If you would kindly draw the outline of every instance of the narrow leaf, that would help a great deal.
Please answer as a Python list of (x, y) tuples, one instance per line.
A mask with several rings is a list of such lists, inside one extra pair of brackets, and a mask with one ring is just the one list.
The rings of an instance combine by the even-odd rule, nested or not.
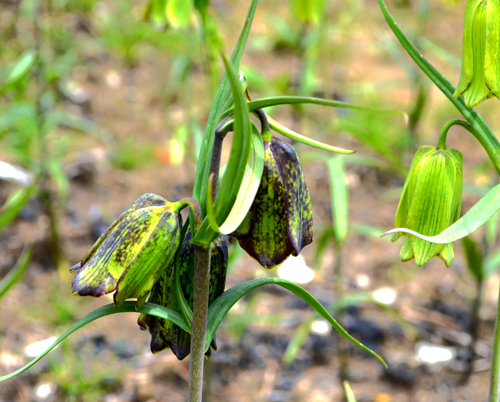
[[(226, 103), (230, 96), (231, 91), (227, 72), (222, 79), (218, 89), (209, 115), (201, 148), (198, 162), (193, 190), (193, 196), (199, 203), (203, 214), (205, 207), (206, 188), (210, 172), (211, 158), (216, 126), (218, 124), (220, 115)], [(247, 16), (247, 19), (234, 50), (230, 60), (232, 66), (234, 70), (239, 71), (240, 62), (247, 39), (249, 34), (258, 0), (252, 0)]]
[(16, 264), (0, 282), (0, 299), (21, 279), (32, 257), (32, 251), (31, 247), (25, 247), (21, 255)]
[[(314, 104), (326, 106), (374, 112), (392, 114), (402, 114), (407, 121), (407, 114), (401, 110), (393, 109), (387, 109), (360, 105), (338, 101), (324, 99), (320, 98), (300, 96), (280, 96), (278, 97), (272, 97), (253, 100), (248, 102), (248, 107), (250, 112), (255, 110), (278, 105), (305, 104)], [(230, 108), (221, 115), (221, 119), (233, 112), (233, 108)]]
[(345, 331), (320, 303), (307, 291), (295, 283), (279, 278), (262, 278), (245, 282), (235, 286), (224, 292), (209, 308), (208, 314), (207, 335), (206, 343), (207, 348), (214, 336), (216, 331), (222, 320), (235, 303), (252, 290), (261, 286), (269, 284), (275, 284), (283, 287), (294, 293), (308, 303), (319, 315), (325, 319), (343, 336), (351, 342), (374, 356), (382, 362), (387, 367), (383, 359), (373, 351), (355, 339)]
[(468, 269), (477, 281), (481, 281), (485, 278), (484, 265), (484, 261), (482, 252), (480, 251), (478, 243), (470, 237), (463, 237), (462, 241), (464, 248), (467, 265)]
[[(236, 201), (245, 173), (250, 154), (251, 146), (251, 124), (247, 106), (247, 102), (241, 90), (241, 86), (235, 71), (224, 56), (223, 59), (231, 86), (233, 99), (235, 105), (233, 142), (229, 159), (222, 181), (218, 195), (213, 207), (214, 212), (217, 222), (225, 222), (229, 215)], [(218, 233), (211, 228), (208, 219), (205, 219), (195, 236), (194, 243), (198, 245), (203, 245), (207, 247), (214, 240)]]
[(135, 310), (135, 301), (128, 301), (123, 303), (120, 307), (115, 308), (113, 304), (109, 304), (101, 307), (91, 312), (74, 324), (51, 345), (36, 358), (21, 368), (10, 374), (0, 377), (0, 382), (10, 379), (20, 374), (30, 368), (45, 356), (60, 343), (70, 335), (87, 324), (99, 318), (113, 314), (130, 312), (137, 313), (143, 313), (169, 320), (173, 322), (186, 331), (190, 331), (189, 330), (183, 318), (180, 314), (169, 309), (161, 306), (146, 302), (142, 308), (138, 311)]
[(411, 234), (429, 242), (441, 244), (453, 242), (462, 238), (475, 231), (496, 213), (500, 208), (500, 184), (492, 189), (482, 198), (461, 218), (452, 225), (439, 234), (434, 236), (426, 236), (406, 228), (395, 228), (383, 234), (382, 236), (402, 232)]
[(4, 84), (0, 88), (0, 94), (4, 93), (7, 89), (25, 76), (31, 69), (35, 63), (36, 59), (36, 51), (30, 50), (23, 53), (10, 72)]
[(351, 154), (357, 152), (354, 150), (349, 150), (337, 147), (332, 146), (315, 140), (302, 135), (282, 125), (278, 122), (273, 119), (269, 116), (267, 116), (270, 126), (273, 130), (287, 137), (310, 146), (324, 150), (344, 154)]
[(0, 231), (6, 226), (12, 222), (17, 216), (23, 207), (29, 199), (35, 187), (33, 185), (29, 187), (24, 187), (19, 189), (12, 194), (7, 200), (5, 204), (0, 208)]
[(343, 382), (346, 395), (347, 402), (356, 402), (356, 399), (354, 394), (347, 380)]

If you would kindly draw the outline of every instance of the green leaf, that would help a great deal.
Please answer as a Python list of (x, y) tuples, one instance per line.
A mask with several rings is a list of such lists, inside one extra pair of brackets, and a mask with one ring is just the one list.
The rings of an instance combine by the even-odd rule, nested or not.
[[(302, 96), (280, 96), (278, 97), (271, 97), (254, 100), (248, 102), (248, 107), (251, 112), (255, 110), (278, 105), (307, 104), (316, 104), (331, 107), (335, 107), (382, 113), (393, 114), (401, 114), (407, 119), (406, 113), (400, 110), (394, 109), (387, 109), (367, 106), (363, 106), (355, 104), (319, 98)], [(223, 113), (220, 118), (221, 119), (234, 111), (232, 107)]]
[[(209, 115), (201, 148), (198, 162), (193, 190), (193, 196), (199, 203), (203, 214), (205, 212), (207, 185), (210, 172), (211, 158), (216, 126), (226, 103), (230, 96), (231, 90), (227, 71), (219, 86)], [(258, 0), (252, 0), (247, 16), (247, 20), (241, 33), (230, 60), (232, 66), (234, 70), (239, 71), (240, 60), (249, 34)]]
[(467, 265), (468, 269), (475, 278), (479, 282), (483, 280), (485, 276), (484, 267), (483, 255), (479, 248), (479, 246), (476, 241), (469, 237), (463, 237), (462, 241), (464, 248)]
[[(233, 142), (229, 159), (220, 187), (218, 195), (213, 207), (216, 222), (225, 222), (235, 205), (246, 170), (251, 150), (251, 124), (247, 106), (247, 102), (241, 90), (241, 86), (235, 71), (231, 66), (227, 59), (223, 57), (231, 87), (233, 99), (235, 106), (233, 137)], [(193, 241), (198, 245), (208, 247), (218, 234), (211, 226), (207, 217), (202, 223)]]
[(34, 65), (36, 60), (36, 53), (34, 50), (30, 50), (23, 53), (10, 72), (4, 84), (0, 88), (0, 94), (4, 93), (7, 89), (13, 85), (25, 76), (31, 69)]
[(347, 402), (356, 402), (356, 399), (354, 394), (347, 380), (343, 382), (346, 395)]
[(62, 166), (59, 160), (52, 158), (46, 162), (46, 166), (49, 173), (53, 180), (56, 185), (57, 191), (60, 199), (64, 201), (68, 199), (70, 192), (70, 183)]
[(88, 314), (73, 325), (58, 338), (44, 351), (36, 358), (21, 368), (10, 374), (0, 377), (0, 382), (10, 379), (20, 374), (30, 368), (45, 356), (60, 343), (70, 335), (91, 322), (99, 318), (112, 314), (132, 312), (135, 313), (144, 313), (165, 319), (171, 321), (189, 333), (189, 329), (180, 314), (169, 309), (158, 305), (146, 302), (139, 311), (135, 311), (135, 301), (128, 301), (123, 303), (120, 307), (115, 308), (113, 304), (108, 304), (97, 309)]
[(342, 157), (337, 157), (329, 159), (328, 163), (328, 167), (330, 182), (330, 198), (332, 211), (333, 225), (336, 240), (339, 245), (343, 244), (346, 238), (348, 230), (348, 186)]
[(389, 26), (401, 44), (419, 67), (443, 93), (453, 104), (469, 123), (480, 133), (480, 137), (476, 137), (487, 153), (496, 170), (500, 175), (500, 144), (497, 139), (481, 116), (472, 108), (467, 108), (462, 97), (455, 99), (453, 96), (455, 92), (456, 88), (423, 56), (407, 38), (393, 19), (388, 10), (383, 0), (378, 0), (383, 14)]
[(173, 28), (177, 28), (185, 26), (189, 24), (191, 18), (192, 12), (192, 5), (191, 1), (187, 0), (168, 0), (166, 7), (166, 15), (169, 22)]
[(5, 204), (0, 208), (0, 231), (6, 226), (12, 222), (17, 216), (23, 207), (30, 198), (35, 187), (35, 185), (32, 185), (28, 187), (23, 187), (14, 192), (7, 200)]
[(0, 282), (0, 299), (21, 279), (32, 257), (32, 251), (31, 247), (25, 247), (21, 255), (16, 264)]
[(250, 154), (241, 185), (236, 199), (228, 216), (222, 225), (218, 225), (211, 203), (211, 186), (206, 187), (210, 194), (207, 194), (207, 218), (211, 224), (211, 227), (218, 232), (226, 235), (234, 232), (240, 225), (247, 215), (252, 205), (260, 185), (264, 164), (264, 148), (262, 139), (256, 127), (252, 123), (252, 141)]
[(359, 342), (346, 332), (319, 302), (307, 291), (295, 283), (279, 278), (262, 278), (245, 282), (237, 285), (225, 291), (209, 308), (208, 314), (207, 335), (206, 344), (208, 348), (222, 320), (235, 303), (252, 290), (264, 285), (271, 284), (275, 284), (283, 287), (294, 293), (308, 303), (319, 315), (325, 319), (343, 336), (351, 342), (369, 353), (381, 361), (387, 367), (383, 359), (376, 353)]
[(460, 239), (468, 235), (476, 230), (495, 214), (500, 208), (500, 184), (492, 189), (482, 198), (461, 218), (452, 225), (439, 234), (434, 236), (426, 236), (406, 228), (395, 228), (386, 232), (382, 236), (401, 232), (408, 233), (430, 242), (439, 244), (450, 243)]
[(267, 116), (268, 121), (271, 128), (275, 131), (287, 137), (310, 146), (313, 147), (328, 151), (345, 154), (351, 154), (357, 152), (354, 150), (349, 150), (337, 147), (332, 146), (312, 139), (304, 136), (282, 125), (278, 122), (271, 118), (272, 117)]

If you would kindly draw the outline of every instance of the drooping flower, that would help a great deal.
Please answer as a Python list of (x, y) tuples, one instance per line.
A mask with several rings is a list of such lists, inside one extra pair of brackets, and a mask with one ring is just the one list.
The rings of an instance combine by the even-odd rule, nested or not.
[(238, 229), (231, 236), (237, 238), (241, 247), (264, 267), (270, 269), (281, 263), (292, 254), (297, 256), (301, 249), (312, 242), (313, 236), (313, 225), (310, 198), (305, 179), (297, 154), (291, 146), (273, 136), (268, 132), (263, 132), (264, 150), (264, 168), (259, 189), (247, 216)]
[(468, 0), (465, 13), (464, 24), (462, 59), (461, 76), (454, 97), (463, 95), (466, 107), (473, 107), (494, 96), (499, 97), (500, 93), (500, 4), (493, 0)]
[[(170, 321), (157, 317), (145, 314), (141, 314), (138, 320), (139, 327), (144, 330), (149, 329), (151, 336), (150, 346), (152, 353), (158, 353), (169, 347), (180, 361), (190, 354), (190, 344), (191, 338), (190, 334)], [(210, 275), (209, 307), (224, 291), (225, 287), (228, 259), (228, 250), (226, 236), (219, 235), (213, 242), (211, 248)], [(178, 262), (179, 276), (179, 285), (190, 308), (193, 308), (194, 291), (193, 287), (194, 265), (194, 249), (190, 230), (188, 231), (181, 248)], [(175, 283), (174, 260), (169, 265), (155, 285), (148, 301), (168, 308), (177, 312), (181, 312), (175, 289)], [(217, 350), (215, 337), (210, 345), (212, 349)], [(206, 353), (207, 357), (212, 353), (210, 348)]]
[[(423, 146), (418, 150), (413, 159), (410, 170), (404, 185), (403, 191), (396, 214), (395, 227), (402, 227), (407, 228), (427, 236), (437, 235), (459, 219), (461, 206), (463, 158), (459, 150), (451, 149), (440, 149), (430, 146)], [(416, 265), (421, 266), (429, 261), (432, 257), (437, 256), (442, 259), (448, 268), (454, 258), (453, 243), (443, 244), (432, 243), (409, 234), (407, 239), (401, 250), (400, 256), (402, 261), (407, 261), (415, 258)], [(397, 233), (393, 238), (395, 240), (405, 233)]]
[(117, 307), (129, 298), (137, 298), (137, 309), (141, 308), (149, 294), (154, 284), (175, 254), (180, 242), (179, 203), (172, 203), (155, 194), (145, 194), (136, 201), (118, 218), (96, 242), (92, 248), (79, 263), (73, 266), (70, 271), (76, 271), (77, 275), (72, 284), (72, 291), (74, 295), (81, 296), (98, 297), (116, 291), (114, 295), (114, 302)]

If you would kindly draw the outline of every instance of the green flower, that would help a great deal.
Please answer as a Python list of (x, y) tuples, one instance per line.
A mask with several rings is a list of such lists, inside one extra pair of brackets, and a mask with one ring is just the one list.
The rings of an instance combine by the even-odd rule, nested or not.
[[(190, 334), (170, 321), (157, 317), (145, 314), (141, 314), (138, 320), (138, 324), (143, 331), (149, 328), (151, 339), (150, 347), (152, 353), (159, 353), (168, 347), (180, 361), (190, 354), (190, 344), (191, 338)], [(225, 287), (228, 259), (228, 249), (226, 237), (219, 235), (213, 242), (211, 246), (210, 275), (209, 306), (224, 292)], [(194, 272), (194, 248), (190, 231), (188, 231), (181, 247), (178, 264), (179, 274), (179, 283), (185, 298), (190, 308), (193, 309), (194, 286), (193, 282)], [(174, 260), (172, 260), (155, 285), (151, 294), (149, 301), (181, 313), (175, 290)], [(212, 349), (217, 350), (215, 337), (210, 345)], [(211, 354), (211, 348), (205, 353), (208, 358)]]
[(297, 256), (303, 247), (311, 243), (313, 239), (313, 225), (310, 198), (302, 169), (297, 155), (291, 146), (273, 136), (268, 132), (263, 134), (264, 148), (264, 168), (259, 189), (247, 216), (238, 229), (230, 235), (237, 238), (241, 247), (264, 267), (270, 269), (281, 263), (291, 255)]
[(499, 97), (500, 93), (500, 16), (499, 9), (500, 5), (497, 1), (489, 0), (468, 0), (465, 13), (463, 39), (463, 50), (461, 74), (458, 86), (454, 94), (455, 99), (462, 94), (467, 107), (473, 107), (494, 96)]
[[(413, 159), (410, 170), (404, 185), (403, 191), (396, 215), (395, 227), (404, 227), (428, 236), (436, 235), (440, 233), (456, 221), (460, 215), (462, 191), (462, 179), (463, 159), (460, 151), (452, 149), (438, 149), (431, 146), (423, 146), (418, 150)], [(408, 261), (414, 258), (417, 265), (421, 266), (429, 261), (432, 257), (437, 256), (449, 267), (454, 257), (453, 243), (445, 244), (437, 244), (426, 241), (409, 234), (400, 255), (402, 261)], [(403, 234), (399, 233), (393, 237), (393, 241)]]
[(175, 254), (180, 242), (179, 203), (172, 203), (154, 194), (145, 194), (136, 201), (117, 219), (97, 241), (81, 262), (72, 267), (69, 271), (76, 271), (77, 275), (72, 284), (72, 291), (74, 295), (80, 296), (97, 297), (116, 291), (114, 295), (114, 302), (117, 307), (129, 298), (138, 298), (136, 308), (140, 309), (144, 303), (157, 279)]

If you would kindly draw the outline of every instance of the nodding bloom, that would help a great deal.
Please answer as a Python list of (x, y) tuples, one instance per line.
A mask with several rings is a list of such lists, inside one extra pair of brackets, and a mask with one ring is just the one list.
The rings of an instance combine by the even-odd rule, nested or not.
[(136, 309), (140, 309), (146, 300), (154, 284), (175, 254), (180, 242), (180, 224), (179, 211), (181, 207), (179, 203), (172, 203), (155, 194), (145, 194), (136, 201), (118, 218), (96, 242), (92, 248), (79, 263), (73, 266), (70, 271), (76, 271), (77, 275), (72, 284), (72, 291), (74, 295), (79, 296), (98, 297), (115, 291), (114, 296), (114, 302), (117, 307), (129, 298), (137, 298)]
[(281, 263), (291, 255), (297, 256), (303, 247), (311, 243), (313, 239), (313, 225), (310, 198), (305, 179), (297, 154), (291, 146), (273, 136), (268, 132), (264, 132), (263, 137), (265, 157), (264, 162), (264, 168), (259, 189), (247, 216), (238, 229), (230, 235), (237, 238), (241, 247), (264, 267), (270, 269)]
[[(170, 321), (147, 314), (141, 314), (138, 320), (138, 324), (143, 331), (149, 328), (151, 339), (150, 347), (152, 353), (158, 353), (169, 347), (179, 360), (184, 359), (190, 352), (191, 335), (187, 332)], [(228, 259), (228, 249), (226, 237), (220, 234), (211, 244), (209, 307), (224, 291), (225, 287)], [(178, 264), (175, 269), (179, 269), (179, 284), (189, 307), (193, 309), (194, 286), (193, 282), (194, 272), (194, 248), (190, 231), (188, 231), (181, 247)], [(163, 306), (175, 311), (181, 312), (177, 299), (175, 288), (174, 261), (171, 261), (170, 265), (164, 272), (153, 288), (149, 301)], [(211, 354), (211, 349), (217, 350), (215, 338), (211, 342), (211, 348), (205, 353), (208, 358)]]
[[(405, 182), (395, 219), (395, 227), (402, 227), (407, 228), (427, 236), (437, 235), (459, 219), (461, 207), (463, 158), (460, 151), (452, 149), (440, 149), (430, 146), (423, 146), (418, 150), (413, 159), (409, 173)], [(393, 237), (393, 241), (404, 234), (408, 236), (400, 254), (401, 260), (405, 262), (414, 258), (417, 265), (421, 266), (429, 261), (432, 257), (436, 256), (442, 259), (448, 268), (454, 258), (453, 243), (443, 244), (432, 243), (410, 234), (398, 233)]]
[(455, 99), (462, 94), (467, 107), (473, 107), (494, 96), (499, 97), (500, 93), (500, 4), (493, 0), (468, 0), (465, 13), (463, 37), (462, 63), (460, 80), (454, 95)]

